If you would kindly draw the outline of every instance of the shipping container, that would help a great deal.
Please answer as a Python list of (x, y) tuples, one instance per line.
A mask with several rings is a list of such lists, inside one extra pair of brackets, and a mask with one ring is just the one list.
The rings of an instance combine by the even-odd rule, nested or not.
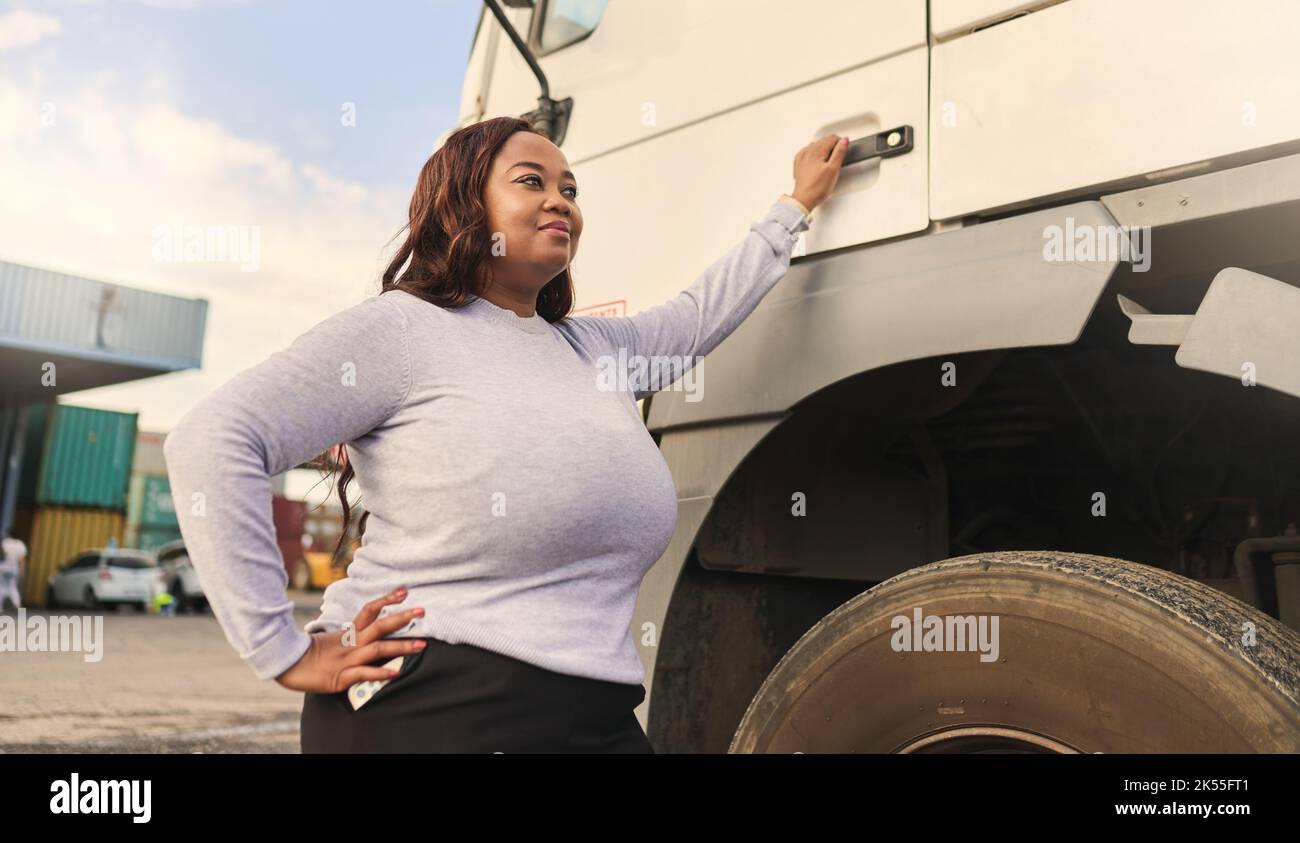
[(168, 472), (164, 456), (163, 449), (165, 434), (157, 432), (140, 430), (137, 433), (135, 449), (131, 470), (133, 474), (166, 476)]
[(292, 500), (280, 495), (272, 495), (272, 511), (276, 534), (278, 538), (289, 539), (300, 542), (305, 529), (305, 524), (307, 504), (302, 501)]
[(182, 535), (179, 528), (153, 527), (132, 527), (128, 525), (126, 529), (127, 546), (146, 551), (155, 551), (167, 543), (181, 539)]
[(135, 474), (131, 477), (127, 509), (127, 526), (133, 529), (179, 528), (175, 507), (171, 492), (169, 478), (164, 475), (149, 475)]
[(326, 589), (330, 584), (346, 577), (346, 566), (335, 564), (335, 559), (332, 553), (320, 551), (309, 551), (304, 554), (298, 575), (292, 581), (296, 587), (303, 589)]
[(22, 587), (24, 605), (38, 607), (47, 606), (48, 581), (61, 567), (85, 550), (104, 547), (113, 538), (119, 546), (125, 546), (125, 517), (120, 510), (74, 507), (21, 507), (15, 520), (16, 527), (21, 526), (24, 534), (19, 535), (28, 546), (28, 564)]
[(19, 491), (19, 503), (26, 505), (78, 506), (124, 510), (136, 437), (137, 413), (126, 413), (60, 404), (28, 407), (27, 445), (24, 450), (22, 479)]
[(293, 582), (299, 566), (303, 564), (303, 536), (306, 531), (306, 518), (307, 504), (302, 501), (292, 500), (277, 494), (272, 496), (272, 512), (277, 541), (289, 580)]
[(300, 566), (305, 565), (304, 558), (305, 549), (301, 539), (295, 540), (291, 538), (278, 538), (277, 543), (282, 557), (289, 582), (293, 582)]

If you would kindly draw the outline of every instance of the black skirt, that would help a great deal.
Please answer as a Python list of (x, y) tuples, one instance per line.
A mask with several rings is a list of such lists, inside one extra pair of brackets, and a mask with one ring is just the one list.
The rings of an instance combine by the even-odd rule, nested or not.
[(499, 653), (468, 644), (453, 644), (425, 637), (426, 648), (406, 655), (398, 676), (379, 689), (361, 708), (353, 710), (345, 691), (332, 694), (305, 692), (301, 720), (302, 753), (654, 753), (633, 709), (645, 699), (645, 686), (610, 682), (554, 672)]

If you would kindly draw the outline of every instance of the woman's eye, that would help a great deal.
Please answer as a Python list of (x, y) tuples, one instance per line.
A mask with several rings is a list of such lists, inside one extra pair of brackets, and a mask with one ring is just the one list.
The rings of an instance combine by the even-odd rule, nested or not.
[[(526, 182), (531, 184), (535, 182), (537, 186), (540, 186), (540, 177), (533, 175), (529, 175), (520, 180), (522, 182)], [(577, 188), (572, 186), (564, 189), (573, 191), (571, 199), (572, 198), (576, 200), (578, 192)]]

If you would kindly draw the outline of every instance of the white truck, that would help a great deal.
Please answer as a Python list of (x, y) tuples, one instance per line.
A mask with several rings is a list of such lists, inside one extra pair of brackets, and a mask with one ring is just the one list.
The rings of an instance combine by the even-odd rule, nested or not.
[(581, 178), (587, 237), (573, 270), (580, 311), (625, 316), (675, 297), (791, 184), (792, 153), (827, 132), (854, 140), (834, 193), (817, 211), (786, 276), (709, 357), (703, 397), (665, 388), (644, 402), (645, 420), (676, 480), (680, 519), (670, 547), (643, 580), (632, 628), (647, 670), (647, 698), (637, 713), (659, 752), (1300, 752), (1300, 158), (1300, 5), (1291, 0), (633, 0), (485, 0), (464, 83), (459, 125), (498, 115), (526, 115), (547, 130)]

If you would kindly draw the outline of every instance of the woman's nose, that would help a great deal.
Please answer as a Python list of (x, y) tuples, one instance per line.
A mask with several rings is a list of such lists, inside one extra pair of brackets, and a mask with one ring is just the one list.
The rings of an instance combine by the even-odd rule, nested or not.
[(546, 213), (557, 215), (566, 220), (572, 220), (574, 214), (572, 208), (563, 202), (556, 202), (548, 204), (550, 205), (542, 210)]

